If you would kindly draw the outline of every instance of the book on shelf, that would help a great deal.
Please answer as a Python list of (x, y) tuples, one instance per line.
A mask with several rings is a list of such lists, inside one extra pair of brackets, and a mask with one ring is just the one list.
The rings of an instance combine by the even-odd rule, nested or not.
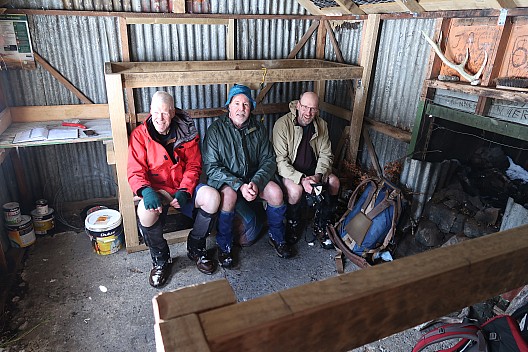
[(56, 140), (73, 139), (78, 138), (78, 129), (73, 129), (57, 128), (49, 129), (45, 127), (39, 127), (31, 129), (17, 132), (14, 138), (13, 143), (22, 143), (27, 142), (46, 141)]

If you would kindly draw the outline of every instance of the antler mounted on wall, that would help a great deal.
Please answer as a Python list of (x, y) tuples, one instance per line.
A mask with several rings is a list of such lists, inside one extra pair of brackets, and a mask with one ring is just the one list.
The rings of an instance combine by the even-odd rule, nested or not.
[(440, 35), (438, 43), (436, 43), (430, 38), (422, 31), (422, 33), (425, 38), (433, 48), (444, 64), (458, 72), (462, 77), (469, 81), (471, 85), (478, 85), (481, 81), (479, 78), (482, 73), (487, 62), (488, 56), (487, 51), (484, 51), (485, 57), (482, 65), (476, 74), (472, 75), (466, 72), (464, 68), (469, 58), (469, 48), (466, 49), (466, 55), (464, 60), (460, 64), (456, 64), (448, 60), (442, 52), (440, 48), (440, 44), (442, 39), (442, 32)]

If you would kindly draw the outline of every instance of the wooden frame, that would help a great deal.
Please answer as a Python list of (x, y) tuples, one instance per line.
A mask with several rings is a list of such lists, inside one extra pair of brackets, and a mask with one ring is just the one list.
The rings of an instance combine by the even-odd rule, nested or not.
[(500, 294), (525, 285), (528, 281), (524, 268), (528, 267), (528, 224), (517, 228), (465, 241), (455, 245), (436, 249), (350, 273), (278, 292), (240, 303), (234, 303), (234, 294), (226, 280), (216, 281), (164, 293), (153, 298), (157, 351), (347, 351)]
[[(123, 220), (127, 251), (131, 252), (146, 249), (145, 245), (140, 245), (136, 221), (136, 211), (134, 205), (132, 192), (129, 187), (126, 172), (127, 168), (128, 140), (123, 89), (130, 88), (237, 83), (242, 82), (259, 84), (264, 76), (267, 83), (292, 81), (311, 81), (356, 79), (362, 76), (363, 68), (358, 66), (334, 63), (316, 59), (308, 60), (282, 59), (284, 60), (240, 60), (206, 61), (162, 62), (117, 62), (105, 64), (105, 75), (109, 108), (114, 144), (116, 169), (119, 192), (119, 205)], [(188, 230), (177, 232), (176, 237), (168, 238), (170, 243), (184, 240)]]

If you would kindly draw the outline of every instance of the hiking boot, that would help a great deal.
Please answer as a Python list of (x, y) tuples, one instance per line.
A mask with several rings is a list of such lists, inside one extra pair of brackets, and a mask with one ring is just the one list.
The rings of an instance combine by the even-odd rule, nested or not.
[(296, 244), (299, 240), (301, 236), (302, 232), (302, 225), (296, 220), (287, 220), (286, 227), (286, 231), (285, 238), (286, 242), (290, 245), (292, 245)]
[(321, 247), (324, 249), (330, 250), (331, 249), (335, 249), (335, 248), (327, 233), (325, 231), (324, 235), (319, 239)]
[(170, 276), (171, 270), (171, 265), (170, 263), (166, 263), (163, 265), (154, 265), (150, 272), (149, 279), (149, 284), (153, 287), (160, 287), (164, 285), (167, 281), (168, 277)]
[(324, 249), (330, 250), (331, 249), (335, 249), (334, 245), (330, 239), (327, 231), (326, 228), (322, 228), (318, 226), (314, 226), (314, 233), (316, 237), (320, 243), (320, 246)]
[(274, 248), (278, 256), (282, 258), (288, 258), (293, 257), (293, 252), (291, 247), (286, 243), (281, 243), (279, 244), (276, 242), (270, 237), (269, 236), (269, 241), (270, 245)]
[(216, 269), (216, 265), (215, 261), (210, 259), (205, 255), (194, 254), (189, 251), (188, 250), (187, 256), (188, 254), (188, 258), (195, 262), (198, 270), (203, 273), (209, 275), (213, 274)]
[(234, 260), (231, 251), (227, 252), (222, 251), (219, 247), (218, 250), (218, 260), (220, 264), (223, 268), (230, 269), (234, 266)]

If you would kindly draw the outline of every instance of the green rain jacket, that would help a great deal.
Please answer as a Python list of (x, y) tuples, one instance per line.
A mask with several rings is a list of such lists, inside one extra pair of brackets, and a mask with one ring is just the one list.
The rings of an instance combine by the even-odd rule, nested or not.
[(204, 141), (202, 155), (204, 169), (208, 179), (208, 184), (218, 190), (225, 184), (229, 186), (236, 191), (245, 183), (254, 182), (261, 192), (276, 173), (276, 157), (270, 142), (268, 133), (264, 125), (251, 116), (243, 127), (239, 129), (232, 123), (228, 116), (224, 115), (212, 123), (208, 129)]

